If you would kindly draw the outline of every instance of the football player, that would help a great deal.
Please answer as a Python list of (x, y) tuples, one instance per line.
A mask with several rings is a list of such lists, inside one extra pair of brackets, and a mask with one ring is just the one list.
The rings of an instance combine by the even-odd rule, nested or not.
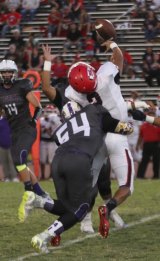
[[(38, 208), (42, 208), (51, 213), (59, 216), (60, 217), (43, 232), (34, 236), (31, 241), (32, 245), (37, 251), (48, 252), (47, 246), (51, 239), (61, 235), (60, 234), (70, 228), (78, 222), (82, 220), (88, 211), (92, 199), (93, 179), (91, 168), (93, 159), (101, 146), (102, 146), (104, 133), (113, 132), (123, 134), (129, 134), (133, 132), (133, 129), (130, 124), (122, 122), (116, 119), (112, 118), (105, 108), (97, 104), (96, 105), (90, 104), (83, 108), (81, 108), (77, 103), (70, 101), (63, 106), (62, 114), (64, 121), (62, 125), (55, 131), (53, 139), (59, 147), (56, 151), (52, 164), (52, 172), (57, 196), (57, 200), (50, 202), (46, 199), (37, 195), (32, 192), (25, 192), (29, 195), (28, 206), (31, 209), (35, 207)], [(109, 231), (109, 225), (108, 221), (105, 221), (106, 230)]]
[[(36, 130), (36, 123), (41, 113), (42, 108), (40, 103), (36, 97), (33, 92), (33, 88), (32, 83), (29, 79), (17, 79), (18, 70), (17, 66), (14, 61), (10, 60), (2, 60), (0, 63), (0, 108), (5, 111), (5, 115), (9, 123), (11, 130), (11, 137), (12, 141), (11, 146), (11, 151), (14, 164), (19, 176), (20, 180), (24, 183), (24, 187), (25, 191), (33, 191), (37, 194), (46, 196), (46, 194), (43, 190), (39, 185), (36, 177), (27, 166), (27, 157), (36, 138), (37, 131)], [(24, 216), (24, 211), (25, 203), (27, 195), (24, 193), (18, 212), (20, 222), (23, 222)], [(35, 109), (33, 117), (31, 116), (29, 108), (29, 102), (35, 107)]]
[[(122, 96), (119, 84), (121, 74), (123, 66), (123, 55), (120, 49), (116, 43), (111, 41), (107, 41), (102, 45), (113, 51), (111, 61), (108, 61), (102, 65), (96, 73), (95, 73), (93, 68), (88, 64), (81, 62), (73, 64), (69, 70), (68, 77), (70, 85), (66, 89), (64, 94), (66, 99), (73, 100), (84, 106), (90, 103), (96, 102), (101, 104), (110, 112), (112, 116), (123, 121), (127, 121), (128, 116), (127, 109), (128, 111), (127, 105), (130, 108), (134, 107), (136, 103), (129, 102), (126, 104)], [(111, 212), (129, 196), (133, 192), (134, 168), (133, 160), (128, 145), (127, 137), (110, 133), (106, 135), (105, 141), (112, 168), (118, 182), (119, 188), (110, 200), (107, 200), (106, 205), (99, 208), (99, 214), (103, 224), (104, 216), (109, 216)], [(58, 90), (50, 86), (51, 53), (48, 46), (43, 48), (45, 59), (42, 83), (43, 90), (49, 99), (57, 105), (61, 105), (62, 101)], [(100, 151), (102, 158), (98, 157), (98, 159), (93, 166), (93, 172), (95, 172), (95, 182), (98, 177), (99, 171), (106, 157), (106, 152)], [(148, 107), (145, 102), (138, 102), (137, 107), (144, 106)]]

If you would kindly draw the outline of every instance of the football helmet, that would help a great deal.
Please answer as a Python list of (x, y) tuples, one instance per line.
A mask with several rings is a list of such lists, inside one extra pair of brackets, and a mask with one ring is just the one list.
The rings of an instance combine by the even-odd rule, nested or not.
[[(17, 76), (18, 70), (17, 66), (14, 61), (10, 60), (2, 60), (0, 63), (0, 82), (4, 84), (12, 84), (16, 78)], [(8, 75), (4, 75), (4, 72), (9, 72), (12, 74)]]
[(65, 119), (69, 119), (71, 117), (77, 112), (81, 110), (81, 108), (79, 104), (73, 101), (71, 101), (67, 102), (63, 107), (62, 112), (62, 117)]
[(70, 67), (68, 74), (68, 79), (69, 83), (73, 89), (74, 89), (78, 92), (83, 93), (90, 93), (94, 91), (95, 91), (97, 84), (97, 76), (94, 68), (88, 64), (84, 62), (77, 62)]

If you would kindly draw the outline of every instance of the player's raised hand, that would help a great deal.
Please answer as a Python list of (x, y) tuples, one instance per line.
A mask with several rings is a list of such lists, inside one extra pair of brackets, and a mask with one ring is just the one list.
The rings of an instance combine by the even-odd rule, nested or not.
[(44, 60), (48, 61), (52, 61), (55, 57), (56, 59), (56, 55), (52, 55), (51, 52), (51, 48), (47, 45), (42, 45), (43, 54), (44, 58)]
[(111, 40), (108, 40), (104, 42), (101, 44), (101, 46), (106, 47), (106, 51), (107, 53), (110, 49), (110, 45), (115, 42)]

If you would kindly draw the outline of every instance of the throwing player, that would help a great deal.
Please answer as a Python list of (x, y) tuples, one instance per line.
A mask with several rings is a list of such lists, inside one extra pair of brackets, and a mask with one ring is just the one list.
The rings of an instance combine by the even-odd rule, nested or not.
[[(64, 94), (64, 99), (74, 100), (83, 106), (85, 106), (90, 103), (96, 102), (100, 103), (109, 110), (112, 116), (118, 119), (127, 121), (128, 116), (127, 111), (127, 105), (122, 97), (119, 85), (120, 73), (123, 67), (123, 56), (121, 51), (117, 45), (114, 42), (108, 41), (104, 44), (108, 50), (109, 46), (113, 49), (112, 62), (107, 62), (101, 66), (97, 73), (95, 75), (94, 69), (89, 65), (83, 62), (77, 63), (71, 66), (68, 76), (71, 86), (67, 87)], [(115, 173), (118, 181), (119, 187), (115, 194), (108, 202), (107, 207), (101, 207), (99, 210), (101, 218), (105, 217), (108, 210), (108, 214), (118, 205), (122, 203), (133, 191), (134, 170), (133, 161), (130, 151), (129, 152), (127, 137), (121, 137), (120, 135), (108, 133), (105, 139), (105, 143), (107, 144), (107, 148), (111, 163), (112, 169)], [(42, 77), (42, 88), (47, 97), (58, 107), (62, 105), (63, 100), (61, 97), (60, 91), (50, 86), (50, 71), (52, 58), (50, 53), (50, 49), (48, 46), (43, 48), (45, 58), (44, 69)], [(100, 170), (106, 157), (106, 153), (100, 152), (102, 155), (101, 159), (99, 158), (92, 168), (95, 177), (98, 176)], [(127, 102), (130, 106), (131, 103)], [(97, 180), (95, 179), (95, 185)], [(103, 236), (103, 232), (100, 232)]]

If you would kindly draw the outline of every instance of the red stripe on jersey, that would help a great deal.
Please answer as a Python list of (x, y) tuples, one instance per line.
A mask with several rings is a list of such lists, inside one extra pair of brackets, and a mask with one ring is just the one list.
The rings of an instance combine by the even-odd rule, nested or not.
[(131, 159), (127, 149), (125, 149), (127, 161), (128, 163), (128, 168), (127, 181), (125, 185), (128, 187), (130, 187), (131, 183), (131, 178), (132, 168)]

